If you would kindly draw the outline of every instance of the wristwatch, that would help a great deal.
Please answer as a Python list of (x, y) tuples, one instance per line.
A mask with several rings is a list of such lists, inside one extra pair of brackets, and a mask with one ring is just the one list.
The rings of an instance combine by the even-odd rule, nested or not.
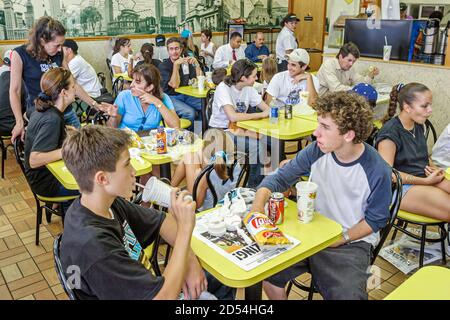
[(343, 233), (343, 237), (345, 241), (346, 244), (350, 242), (351, 241), (350, 237), (348, 233), (348, 230), (345, 230)]
[(160, 109), (162, 105), (161, 104), (157, 104), (156, 107), (158, 110)]

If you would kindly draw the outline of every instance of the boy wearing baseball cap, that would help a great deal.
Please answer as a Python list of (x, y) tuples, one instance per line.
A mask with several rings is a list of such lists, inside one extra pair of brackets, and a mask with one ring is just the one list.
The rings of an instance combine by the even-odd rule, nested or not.
[(317, 90), (319, 87), (319, 82), (316, 77), (306, 72), (310, 59), (308, 52), (303, 49), (294, 49), (288, 56), (288, 60), (287, 71), (280, 72), (274, 75), (267, 89), (267, 94), (265, 102), (269, 105), (274, 100), (276, 105), (293, 104), (299, 104), (299, 95), (301, 91), (305, 91), (309, 92), (308, 105), (312, 105), (315, 101), (317, 97)]

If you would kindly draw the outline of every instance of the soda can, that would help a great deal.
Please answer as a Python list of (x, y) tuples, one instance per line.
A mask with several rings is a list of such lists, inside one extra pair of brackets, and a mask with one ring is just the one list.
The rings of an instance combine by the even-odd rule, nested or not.
[(293, 106), (289, 104), (285, 106), (285, 119), (292, 119), (292, 112)]
[(268, 211), (268, 216), (271, 221), (276, 224), (282, 224), (284, 221), (284, 195), (281, 193), (277, 192), (272, 194), (269, 200)]

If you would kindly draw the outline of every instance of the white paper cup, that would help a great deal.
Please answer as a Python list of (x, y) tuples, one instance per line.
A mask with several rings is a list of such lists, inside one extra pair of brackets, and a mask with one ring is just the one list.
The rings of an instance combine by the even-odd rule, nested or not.
[(203, 91), (205, 87), (205, 76), (199, 76), (197, 77), (198, 83), (198, 87), (199, 91)]
[(206, 81), (207, 81), (211, 83), (212, 83), (212, 72), (210, 71), (206, 72), (205, 71)]
[(386, 46), (386, 44), (383, 48), (383, 60), (385, 61), (389, 61), (390, 59), (392, 48), (391, 44)]
[(308, 223), (312, 221), (315, 210), (315, 201), (317, 193), (318, 185), (312, 182), (302, 181), (296, 184), (297, 194), (297, 200), (298, 218), (300, 222), (304, 223)]
[[(165, 183), (153, 176), (148, 181), (143, 191), (142, 200), (145, 202), (152, 202), (158, 205), (163, 207), (170, 208), (171, 204), (171, 200), (170, 193), (175, 188)], [(186, 195), (183, 199), (188, 199), (192, 201), (192, 196)]]

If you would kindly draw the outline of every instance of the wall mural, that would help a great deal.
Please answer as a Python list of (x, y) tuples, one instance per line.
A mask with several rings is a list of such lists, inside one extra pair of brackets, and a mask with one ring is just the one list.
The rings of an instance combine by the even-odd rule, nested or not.
[(245, 29), (274, 27), (278, 26), (282, 18), (287, 14), (288, 0), (126, 0), (0, 0), (0, 40), (8, 40), (23, 39), (27, 37), (28, 31), (37, 18), (47, 15), (59, 19), (65, 26), (69, 37), (134, 34), (172, 33), (186, 28), (196, 33), (205, 28), (214, 31), (224, 31), (228, 20), (241, 17), (245, 17), (246, 23)]

